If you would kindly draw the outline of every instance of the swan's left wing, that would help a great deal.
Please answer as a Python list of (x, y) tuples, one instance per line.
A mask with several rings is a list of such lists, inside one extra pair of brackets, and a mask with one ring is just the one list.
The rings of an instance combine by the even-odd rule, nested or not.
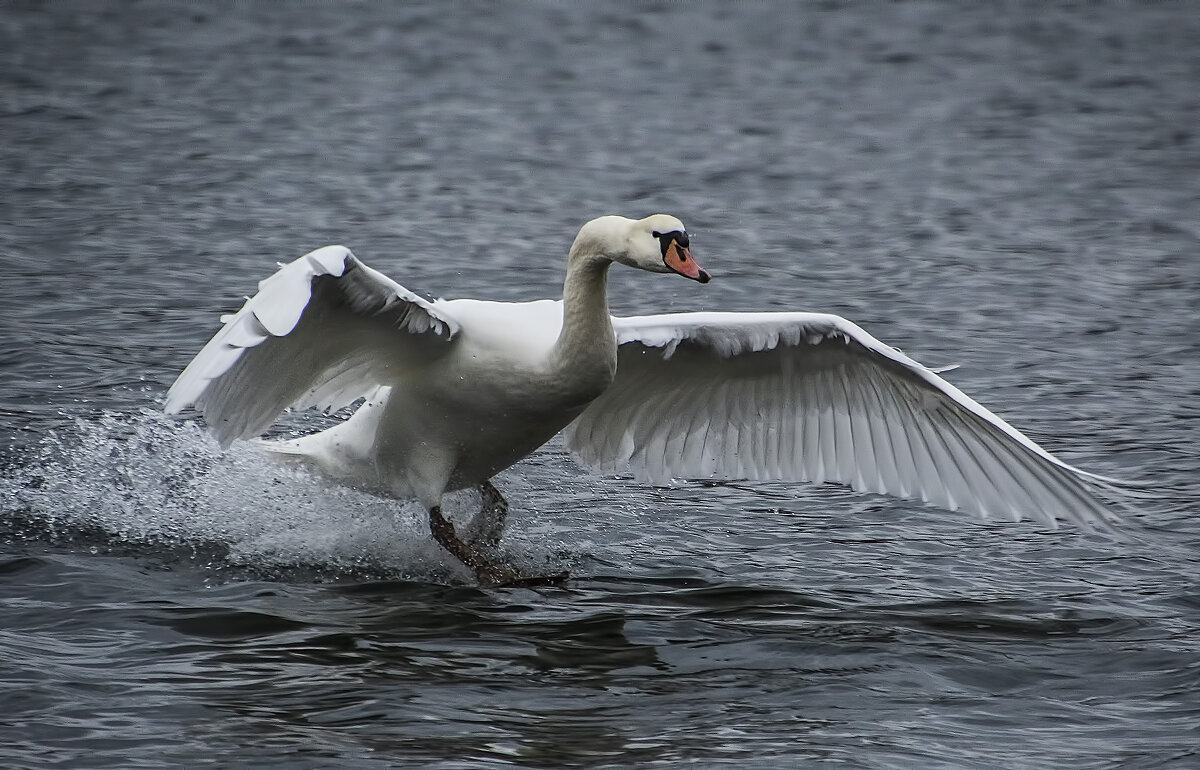
[(567, 429), (568, 444), (584, 462), (610, 472), (629, 470), (642, 479), (661, 483), (672, 478), (730, 478), (837, 481), (859, 490), (925, 500), (952, 510), (962, 509), (983, 517), (1039, 518), (1055, 525), (1059, 518), (1100, 526), (1115, 516), (1094, 491), (1112, 480), (1089, 474), (1059, 460), (932, 371), (839, 316), (807, 313), (693, 313), (612, 319), (620, 347), (615, 383)]

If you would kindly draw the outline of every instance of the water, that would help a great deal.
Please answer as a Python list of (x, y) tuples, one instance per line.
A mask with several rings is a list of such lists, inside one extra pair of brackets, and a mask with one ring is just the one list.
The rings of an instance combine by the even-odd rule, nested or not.
[[(1184, 767), (1200, 764), (1200, 481), (1200, 265), (1200, 18), (1187, 3), (1001, 4), (306, 4), (160, 5), (9, 2), (0, 11), (0, 750), (6, 767), (327, 766), (567, 766)], [(614, 311), (807, 309), (841, 313), (929, 364), (961, 363), (953, 382), (1074, 463), (1153, 485), (1158, 499), (1137, 503), (1120, 540), (1023, 524), (980, 524), (928, 507), (819, 485), (686, 483), (665, 489), (583, 474), (557, 443), (500, 477), (514, 510), (504, 558), (524, 571), (571, 569), (570, 584), (537, 590), (480, 590), (428, 537), (421, 513), (266, 465), (245, 448), (222, 454), (198, 426), (159, 415), (165, 387), (275, 261), (338, 241), (414, 290), (519, 301), (556, 295), (573, 232), (595, 214), (678, 213), (715, 280), (709, 285), (613, 270)], [(296, 415), (285, 430), (317, 422)]]

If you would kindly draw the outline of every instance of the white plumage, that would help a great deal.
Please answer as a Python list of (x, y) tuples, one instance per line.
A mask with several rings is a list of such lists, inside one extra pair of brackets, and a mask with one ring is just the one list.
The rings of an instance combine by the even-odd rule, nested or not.
[(1114, 481), (1064, 464), (935, 373), (841, 317), (812, 313), (695, 313), (616, 318), (608, 316), (604, 280), (613, 260), (654, 272), (676, 272), (705, 283), (709, 277), (692, 259), (682, 222), (661, 214), (641, 220), (606, 217), (585, 224), (570, 251), (563, 302), (502, 303), (467, 300), (428, 302), (363, 264), (344, 246), (324, 247), (278, 269), (198, 354), (170, 389), (165, 409), (172, 414), (195, 404), (222, 445), (259, 435), (289, 406), (335, 409), (365, 398), (363, 406), (343, 424), (295, 441), (262, 443), (277, 453), (305, 461), (337, 480), (380, 494), (420, 499), (429, 509), (434, 536), (488, 583), (513, 583), (517, 576), (489, 561), (440, 517), (440, 497), (449, 490), (480, 486), (489, 502), (471, 529), (497, 540), (506, 507), (488, 480), (566, 427), (567, 443), (585, 464), (655, 482), (679, 478), (747, 478), (843, 482), (856, 489), (918, 499), (982, 516), (1102, 525), (1115, 516), (1096, 492)]

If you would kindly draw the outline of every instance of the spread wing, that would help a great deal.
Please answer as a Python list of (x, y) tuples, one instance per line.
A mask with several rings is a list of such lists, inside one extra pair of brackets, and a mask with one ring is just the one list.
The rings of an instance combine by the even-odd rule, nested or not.
[(584, 462), (610, 472), (628, 470), (644, 480), (662, 482), (674, 477), (838, 481), (859, 490), (924, 500), (952, 510), (962, 509), (983, 517), (1038, 518), (1055, 525), (1060, 518), (1102, 527), (1115, 516), (1095, 491), (1116, 481), (1082, 471), (1059, 460), (932, 371), (838, 316), (806, 313), (695, 313), (613, 319), (620, 349), (615, 383), (567, 429), (568, 444)]
[(235, 314), (223, 317), (224, 325), (179, 376), (168, 393), (165, 410), (175, 414), (192, 404), (203, 413), (209, 426), (222, 445), (260, 434), (290, 405), (336, 409), (364, 396), (405, 368), (444, 355), (458, 331), (457, 323), (430, 303), (359, 261), (347, 247), (328, 245), (285, 265), (259, 284), (259, 291)]

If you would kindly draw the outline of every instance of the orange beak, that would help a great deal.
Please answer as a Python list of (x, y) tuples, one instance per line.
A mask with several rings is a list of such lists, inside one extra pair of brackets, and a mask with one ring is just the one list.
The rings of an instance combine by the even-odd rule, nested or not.
[(697, 281), (701, 283), (708, 283), (711, 276), (702, 268), (698, 264), (691, 255), (689, 248), (680, 245), (678, 241), (672, 240), (664, 251), (663, 258), (665, 264), (673, 271), (683, 276)]

